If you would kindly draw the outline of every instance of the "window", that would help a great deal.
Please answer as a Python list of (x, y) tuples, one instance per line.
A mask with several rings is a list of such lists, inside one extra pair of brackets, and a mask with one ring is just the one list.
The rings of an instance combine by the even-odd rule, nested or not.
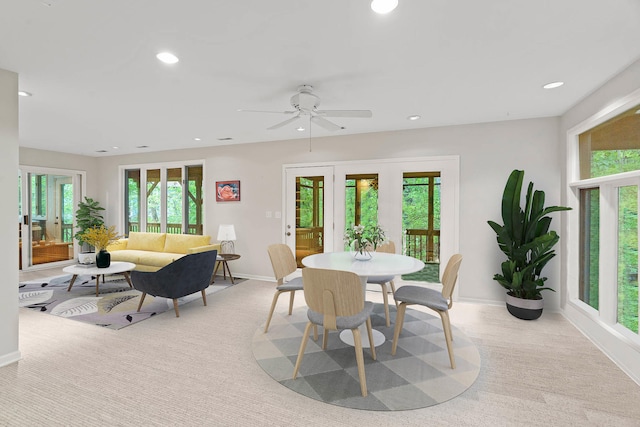
[(580, 267), (579, 290), (579, 299), (587, 304), (597, 310), (599, 302), (599, 226), (600, 222), (599, 207), (599, 188), (589, 188), (580, 190)]
[(150, 165), (146, 167), (133, 168), (129, 167), (123, 170), (125, 186), (124, 193), (124, 211), (125, 229), (127, 234), (132, 231), (161, 232), (176, 234), (186, 233), (191, 234), (203, 234), (203, 165), (172, 165)]
[(580, 178), (584, 179), (612, 175), (624, 172), (640, 170), (640, 112), (640, 105), (637, 105), (623, 113), (579, 135)]
[(638, 186), (623, 186), (618, 188), (618, 229), (617, 238), (618, 244), (617, 251), (618, 265), (617, 278), (617, 323), (633, 332), (638, 333)]
[[(573, 168), (569, 165), (569, 180), (571, 188), (568, 201), (579, 213), (575, 225), (569, 224), (569, 256), (567, 261), (568, 277), (577, 278), (576, 283), (569, 283), (570, 302), (600, 323), (614, 329), (626, 336), (640, 349), (640, 338), (638, 324), (638, 255), (638, 215), (640, 176), (640, 106), (637, 94), (635, 102), (630, 102), (618, 113), (614, 110), (603, 116), (602, 122), (587, 123), (584, 128), (569, 133), (569, 143), (575, 145), (568, 158), (575, 163), (575, 176), (571, 176)], [(578, 245), (577, 259), (573, 259), (573, 245)]]

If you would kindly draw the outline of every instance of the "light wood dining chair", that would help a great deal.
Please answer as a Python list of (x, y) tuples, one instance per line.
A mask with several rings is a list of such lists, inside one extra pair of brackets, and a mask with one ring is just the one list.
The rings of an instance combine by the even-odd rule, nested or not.
[(459, 270), (463, 255), (455, 254), (449, 259), (441, 280), (443, 287), (441, 292), (433, 289), (410, 285), (400, 287), (395, 293), (396, 302), (399, 302), (391, 354), (395, 356), (399, 337), (402, 328), (407, 305), (416, 304), (427, 307), (435, 311), (440, 315), (450, 360), (451, 368), (455, 370), (455, 363), (452, 342), (453, 338), (450, 324), (449, 311), (453, 306), (452, 294), (456, 284)]
[(302, 277), (297, 277), (285, 282), (286, 277), (293, 273), (297, 270), (297, 265), (294, 254), (287, 244), (272, 244), (267, 248), (277, 284), (275, 293), (272, 302), (267, 321), (266, 322), (264, 332), (267, 333), (279, 296), (283, 293), (290, 292), (289, 309), (288, 314), (291, 316), (294, 302), (295, 292), (303, 289)]
[[(308, 322), (304, 332), (293, 374), (293, 379), (296, 379), (304, 354), (311, 327), (321, 325), (324, 329), (322, 349), (326, 351), (328, 331), (350, 329), (353, 334), (356, 360), (362, 396), (367, 396), (367, 391), (361, 334), (358, 327), (365, 323), (370, 343), (374, 343), (370, 316), (374, 304), (365, 301), (360, 280), (356, 274), (348, 271), (307, 268), (302, 270), (305, 300), (308, 306)], [(375, 346), (370, 345), (372, 360), (376, 360)]]
[[(395, 289), (394, 280), (395, 276), (388, 275), (386, 276), (371, 276), (367, 278), (367, 283), (376, 284), (381, 285), (386, 322), (386, 326), (390, 328), (390, 319), (388, 299), (388, 294), (387, 284), (388, 282), (393, 294), (395, 296)], [(395, 253), (396, 251), (395, 245), (393, 241), (388, 241), (376, 248), (376, 252)]]

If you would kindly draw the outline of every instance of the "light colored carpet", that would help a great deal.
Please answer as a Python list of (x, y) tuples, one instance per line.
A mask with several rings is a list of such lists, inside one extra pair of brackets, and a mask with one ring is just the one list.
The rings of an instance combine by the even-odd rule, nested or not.
[[(0, 369), (0, 426), (308, 426), (423, 426), (429, 424), (444, 426), (509, 426), (518, 425), (561, 426), (637, 426), (640, 418), (640, 388), (560, 315), (546, 312), (538, 321), (524, 323), (508, 314), (505, 307), (456, 303), (451, 313), (452, 323), (477, 346), (483, 362), (478, 379), (465, 393), (442, 404), (409, 411), (366, 411), (334, 406), (305, 397), (278, 384), (255, 361), (251, 347), (252, 337), (258, 327), (265, 322), (275, 287), (274, 283), (249, 280), (212, 296), (206, 308), (194, 303), (185, 305), (178, 319), (171, 311), (160, 314), (150, 321), (116, 331), (52, 316), (45, 316), (27, 309), (20, 309), (20, 349), (24, 358), (19, 362)], [(287, 310), (286, 300), (275, 309), (281, 314)], [(296, 308), (304, 305), (301, 294), (296, 300)], [(369, 292), (367, 297), (373, 299), (381, 295)]]

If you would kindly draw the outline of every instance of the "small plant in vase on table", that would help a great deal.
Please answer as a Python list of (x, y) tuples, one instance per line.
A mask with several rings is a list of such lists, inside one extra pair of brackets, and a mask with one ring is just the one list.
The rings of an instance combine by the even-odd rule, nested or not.
[(122, 237), (117, 234), (113, 225), (107, 228), (102, 224), (98, 227), (87, 228), (81, 236), (83, 241), (95, 247), (96, 251), (96, 266), (99, 268), (107, 268), (110, 264), (110, 254), (106, 251), (106, 247), (110, 244)]
[(344, 239), (346, 245), (350, 248), (353, 246), (354, 258), (361, 260), (368, 260), (372, 258), (370, 251), (375, 251), (379, 245), (383, 243), (385, 239), (385, 235), (383, 229), (378, 225), (362, 226), (364, 225), (355, 225), (345, 230)]

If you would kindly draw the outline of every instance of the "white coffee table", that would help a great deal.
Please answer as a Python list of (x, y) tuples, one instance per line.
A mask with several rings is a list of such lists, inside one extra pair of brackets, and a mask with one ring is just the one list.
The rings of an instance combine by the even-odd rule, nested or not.
[(130, 287), (133, 288), (130, 278), (129, 271), (133, 270), (136, 266), (135, 263), (112, 261), (109, 267), (103, 268), (99, 268), (94, 265), (90, 266), (74, 265), (63, 268), (63, 271), (67, 273), (73, 274), (67, 291), (70, 291), (78, 275), (96, 275), (96, 296), (99, 296), (99, 278), (102, 274), (104, 283), (104, 275), (123, 273)]
[[(423, 262), (415, 258), (403, 255), (378, 252), (374, 252), (371, 260), (365, 261), (361, 261), (354, 259), (353, 252), (333, 252), (331, 253), (323, 253), (311, 255), (303, 258), (302, 263), (305, 267), (348, 271), (356, 273), (359, 277), (363, 287), (363, 292), (366, 296), (366, 290), (367, 278), (370, 276), (392, 276), (410, 273), (421, 270), (425, 267)], [(374, 343), (376, 347), (384, 343), (385, 339), (384, 335), (380, 332), (374, 329), (373, 331)], [(353, 338), (349, 331), (343, 331), (340, 335), (341, 340), (349, 345), (353, 345)], [(362, 347), (370, 347), (368, 335), (365, 330), (362, 334)]]

